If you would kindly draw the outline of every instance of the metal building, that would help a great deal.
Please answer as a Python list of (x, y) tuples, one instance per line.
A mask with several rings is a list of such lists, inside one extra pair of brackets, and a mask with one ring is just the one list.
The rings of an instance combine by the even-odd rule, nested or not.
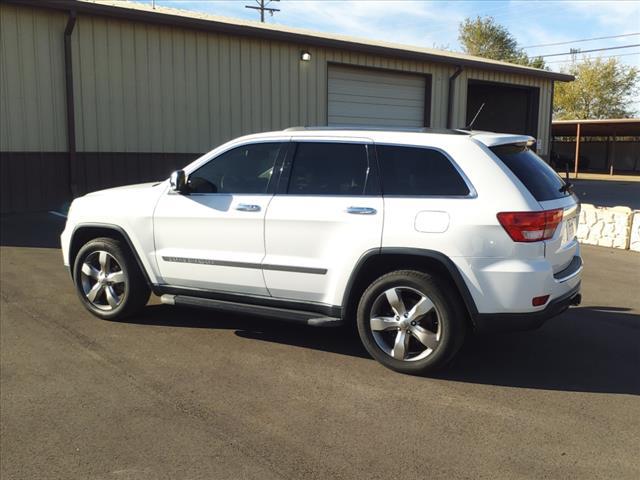
[(486, 105), (474, 128), (532, 134), (538, 138), (538, 151), (543, 157), (549, 154), (550, 124), (554, 81), (571, 81), (572, 76), (454, 53), (318, 33), (126, 2), (58, 0), (1, 0), (0, 9), (0, 198), (3, 213), (55, 208), (73, 196), (108, 186), (166, 178), (172, 169), (183, 165), (222, 142), (247, 133), (280, 129), (296, 125), (335, 125), (362, 124), (403, 126), (464, 127), (482, 103)]

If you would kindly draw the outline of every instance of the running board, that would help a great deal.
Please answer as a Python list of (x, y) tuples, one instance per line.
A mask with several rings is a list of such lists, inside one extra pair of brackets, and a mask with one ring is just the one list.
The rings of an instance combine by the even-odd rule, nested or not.
[(293, 310), (275, 307), (241, 303), (191, 296), (165, 294), (160, 297), (161, 302), (165, 304), (203, 308), (242, 314), (256, 315), (273, 319), (320, 327), (330, 327), (341, 326), (344, 322), (339, 318), (322, 316), (317, 313), (298, 310)]

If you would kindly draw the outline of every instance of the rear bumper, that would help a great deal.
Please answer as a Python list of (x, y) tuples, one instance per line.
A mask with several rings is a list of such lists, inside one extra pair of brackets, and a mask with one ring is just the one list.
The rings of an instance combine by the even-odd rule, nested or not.
[[(462, 274), (476, 307), (475, 313), (486, 314), (509, 314), (536, 313), (544, 311), (548, 304), (571, 293), (581, 281), (583, 266), (578, 248), (573, 258), (561, 272), (554, 272), (552, 264), (544, 257), (526, 258), (474, 257), (456, 258), (456, 264)], [(549, 295), (549, 303), (542, 306), (533, 306), (532, 298)]]
[(560, 314), (567, 310), (570, 306), (579, 304), (581, 300), (580, 289), (580, 282), (575, 287), (563, 295), (549, 302), (543, 310), (525, 313), (498, 313), (494, 314), (488, 313), (476, 314), (473, 318), (474, 327), (477, 333), (508, 332), (531, 330), (536, 329), (543, 325), (547, 320)]

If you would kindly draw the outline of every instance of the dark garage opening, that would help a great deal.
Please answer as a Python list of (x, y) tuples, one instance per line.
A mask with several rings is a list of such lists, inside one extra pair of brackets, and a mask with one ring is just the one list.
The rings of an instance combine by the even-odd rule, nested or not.
[(518, 134), (526, 134), (538, 138), (539, 88), (535, 87), (524, 87), (501, 83), (472, 80), (468, 80), (467, 111), (466, 123), (469, 124), (484, 102), (485, 106), (473, 125), (473, 129)]

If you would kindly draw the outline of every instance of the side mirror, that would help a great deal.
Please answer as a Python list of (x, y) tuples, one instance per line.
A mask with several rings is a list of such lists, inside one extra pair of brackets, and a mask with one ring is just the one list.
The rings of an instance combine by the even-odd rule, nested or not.
[(171, 173), (170, 179), (170, 184), (171, 190), (175, 192), (182, 193), (186, 190), (186, 176), (184, 170), (178, 170)]

